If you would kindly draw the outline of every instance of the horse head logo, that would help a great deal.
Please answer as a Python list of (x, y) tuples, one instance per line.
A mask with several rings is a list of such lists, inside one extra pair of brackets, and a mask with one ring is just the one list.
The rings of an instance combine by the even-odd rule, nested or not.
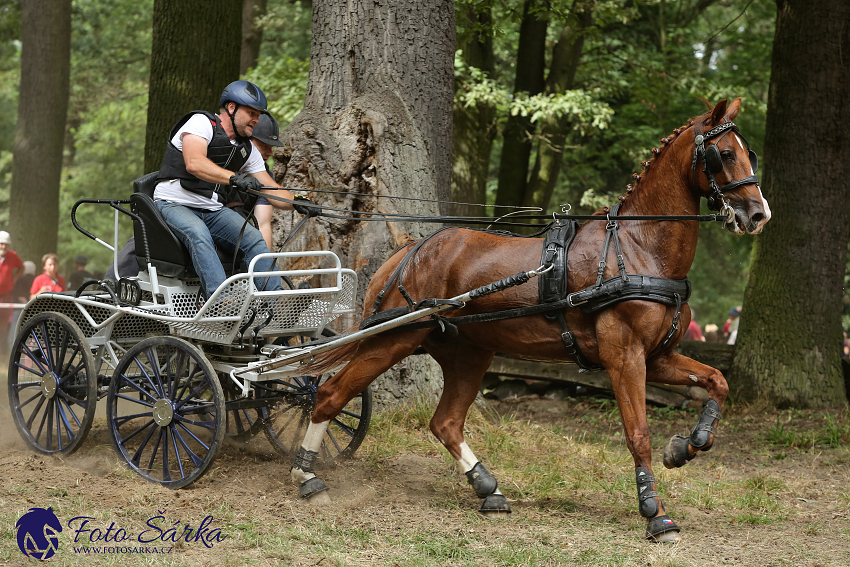
[(46, 509), (40, 508), (32, 508), (16, 522), (17, 534), (17, 541), (19, 548), (24, 555), (40, 560), (45, 560), (53, 556), (58, 549), (59, 541), (58, 533), (62, 532), (61, 523), (51, 508)]

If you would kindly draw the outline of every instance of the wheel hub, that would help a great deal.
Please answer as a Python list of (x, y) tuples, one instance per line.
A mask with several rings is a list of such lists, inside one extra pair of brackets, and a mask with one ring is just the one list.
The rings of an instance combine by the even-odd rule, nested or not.
[(174, 409), (169, 400), (165, 399), (160, 399), (153, 405), (153, 418), (156, 424), (162, 427), (169, 425), (173, 419)]
[(43, 376), (41, 383), (41, 391), (45, 398), (51, 399), (56, 395), (57, 387), (57, 380), (55, 375), (51, 372)]

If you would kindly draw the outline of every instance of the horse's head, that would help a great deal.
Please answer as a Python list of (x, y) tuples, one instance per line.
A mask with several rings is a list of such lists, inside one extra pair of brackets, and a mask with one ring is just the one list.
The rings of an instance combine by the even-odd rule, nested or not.
[(728, 230), (740, 235), (746, 232), (758, 234), (771, 217), (770, 208), (762, 193), (755, 175), (758, 167), (757, 157), (746, 140), (739, 132), (733, 121), (738, 115), (741, 99), (737, 98), (727, 106), (727, 100), (722, 100), (707, 114), (695, 120), (693, 128), (694, 136), (694, 146), (693, 173), (695, 190), (707, 197), (711, 208), (733, 214), (734, 219), (726, 224)]

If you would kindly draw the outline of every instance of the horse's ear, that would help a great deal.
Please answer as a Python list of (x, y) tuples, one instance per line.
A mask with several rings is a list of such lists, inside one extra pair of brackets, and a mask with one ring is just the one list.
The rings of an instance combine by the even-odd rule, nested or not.
[(727, 101), (725, 98), (717, 103), (712, 112), (709, 122), (711, 125), (715, 125), (719, 123), (726, 113)]
[(742, 98), (735, 98), (728, 106), (724, 117), (729, 121), (733, 121), (739, 113)]

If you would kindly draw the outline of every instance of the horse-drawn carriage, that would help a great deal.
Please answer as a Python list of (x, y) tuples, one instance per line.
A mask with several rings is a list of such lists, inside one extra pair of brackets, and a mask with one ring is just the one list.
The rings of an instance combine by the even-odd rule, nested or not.
[[(263, 429), (278, 449), (292, 458), (291, 476), (304, 499), (324, 499), (328, 487), (314, 472), (316, 462), (353, 453), (366, 433), (371, 410), (370, 383), (397, 362), (423, 348), (443, 370), (444, 389), (429, 428), (453, 456), (479, 499), (482, 513), (505, 514), (511, 510), (496, 481), (463, 439), (464, 419), (496, 352), (536, 360), (575, 362), (587, 369), (604, 368), (610, 375), (635, 468), (639, 512), (647, 519), (646, 538), (656, 541), (677, 541), (679, 530), (658, 495), (645, 407), (646, 381), (705, 387), (710, 397), (689, 436), (674, 436), (664, 449), (664, 466), (679, 468), (712, 446), (729, 386), (720, 371), (673, 352), (689, 323), (687, 274), (695, 257), (699, 221), (721, 221), (734, 234), (759, 233), (771, 216), (755, 175), (758, 160), (733, 121), (741, 108), (739, 98), (727, 106), (726, 100), (661, 141), (620, 206), (581, 218), (598, 221), (577, 226), (575, 215), (555, 215), (546, 240), (458, 228), (438, 231), (397, 252), (374, 275), (363, 302), (372, 312), (356, 329), (337, 337), (319, 338), (328, 321), (354, 309), (356, 278), (331, 252), (305, 253), (328, 260), (329, 268), (256, 272), (253, 261), (245, 273), (233, 275), (201, 306), (185, 253), (162, 221), (142, 183), (130, 201), (133, 213), (113, 201), (108, 205), (134, 218), (138, 258), (145, 269), (137, 280), (121, 279), (116, 289), (39, 295), (22, 314), (9, 372), (10, 401), (18, 429), (35, 449), (49, 454), (76, 450), (92, 423), (95, 400), (106, 395), (108, 424), (118, 453), (141, 476), (174, 488), (186, 485), (205, 472), (226, 433), (241, 437)], [(260, 279), (272, 275), (325, 277), (324, 283), (313, 288), (266, 292)], [(699, 215), (703, 196), (720, 215)], [(321, 372), (343, 367), (319, 388)], [(282, 262), (305, 255), (279, 253), (270, 255)], [(543, 273), (539, 286), (522, 285)]]
[[(329, 322), (354, 309), (357, 278), (332, 252), (277, 253), (256, 257), (243, 273), (232, 273), (211, 297), (203, 299), (186, 247), (172, 235), (151, 198), (155, 176), (150, 174), (136, 181), (130, 200), (83, 200), (75, 204), (71, 218), (76, 228), (114, 251), (117, 263), (119, 218), (125, 214), (133, 218), (137, 257), (141, 269), (135, 277), (116, 277), (117, 282), (87, 282), (78, 290), (41, 294), (27, 304), (20, 318), (8, 372), (9, 397), (15, 424), (31, 448), (45, 454), (72, 454), (83, 442), (95, 417), (96, 402), (106, 396), (106, 420), (116, 450), (120, 458), (143, 477), (174, 489), (195, 481), (209, 467), (225, 438), (243, 439), (263, 431), (278, 452), (291, 457), (299, 445), (323, 376), (303, 376), (294, 365), (261, 374), (249, 372), (233, 379), (230, 372), (267, 359), (261, 349), (273, 342), (293, 346), (321, 337)], [(366, 389), (351, 403), (326, 436), (321, 456), (328, 462), (355, 452), (368, 430), (372, 407), (371, 390)], [(115, 210), (115, 244), (110, 246), (79, 226), (74, 213), (84, 202), (111, 207)], [(264, 292), (262, 281), (270, 275), (279, 275), (290, 289)], [(271, 255), (278, 265), (274, 272), (256, 271), (256, 260)], [(291, 269), (290, 265), (309, 260), (319, 269)], [(307, 278), (316, 285), (293, 286), (292, 279)]]

